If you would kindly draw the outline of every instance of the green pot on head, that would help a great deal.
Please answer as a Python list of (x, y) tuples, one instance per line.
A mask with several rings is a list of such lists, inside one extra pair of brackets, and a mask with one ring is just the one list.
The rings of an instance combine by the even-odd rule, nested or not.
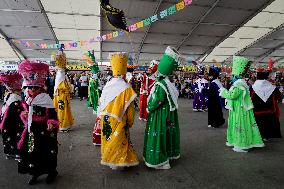
[(241, 76), (247, 72), (248, 66), (249, 68), (252, 62), (248, 59), (244, 57), (238, 56), (234, 56), (233, 58), (232, 75), (237, 76)]
[(181, 54), (180, 56), (180, 54), (175, 48), (168, 46), (163, 56), (162, 57), (158, 66), (158, 72), (162, 75), (166, 76), (170, 75), (175, 71), (179, 64)]

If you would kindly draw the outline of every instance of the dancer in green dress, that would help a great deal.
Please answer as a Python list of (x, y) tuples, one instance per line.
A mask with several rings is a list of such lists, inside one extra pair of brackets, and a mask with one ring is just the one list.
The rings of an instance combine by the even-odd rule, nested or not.
[(88, 53), (86, 54), (88, 57), (87, 61), (91, 70), (92, 76), (89, 80), (88, 91), (88, 107), (92, 108), (94, 114), (97, 114), (98, 104), (98, 103), (100, 96), (101, 93), (99, 89), (99, 81), (98, 76), (99, 68), (97, 63), (93, 52), (88, 51)]
[(177, 68), (180, 57), (180, 55), (175, 49), (171, 47), (167, 47), (165, 52), (158, 67), (158, 76), (153, 88), (150, 93), (148, 105), (147, 110), (149, 114), (146, 127), (144, 141), (144, 150), (143, 154), (146, 166), (158, 169), (170, 169), (169, 160), (174, 159), (178, 159), (180, 156), (180, 136), (178, 116), (177, 110), (178, 106), (177, 99), (178, 101), (178, 92), (174, 85), (169, 81), (168, 76), (172, 74), (175, 69)]
[(227, 100), (226, 108), (229, 109), (229, 113), (227, 133), (227, 139), (226, 146), (232, 146), (235, 152), (247, 152), (248, 149), (255, 147), (265, 147), (260, 134), (259, 129), (256, 123), (253, 111), (253, 104), (250, 95), (249, 88), (244, 79), (242, 79), (247, 72), (250, 66), (251, 62), (247, 59), (243, 57), (234, 56), (233, 61), (233, 67), (232, 71), (233, 79), (232, 81), (233, 83), (229, 91), (224, 88), (220, 88), (220, 95)]
[[(93, 109), (93, 113), (96, 114), (97, 114), (98, 102), (100, 97), (100, 93), (101, 93), (99, 89), (99, 82), (97, 74), (93, 73), (91, 78), (90, 78), (89, 82), (88, 93), (88, 107), (94, 108)], [(93, 72), (93, 67), (95, 66), (91, 66), (91, 71)]]

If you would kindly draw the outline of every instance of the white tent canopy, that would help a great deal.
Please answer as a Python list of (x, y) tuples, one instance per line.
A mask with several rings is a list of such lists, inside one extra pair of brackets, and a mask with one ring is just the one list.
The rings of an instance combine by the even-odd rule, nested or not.
[[(284, 34), (283, 30), (284, 16), (284, 0), (259, 0), (255, 1), (239, 0), (194, 0), (191, 5), (180, 11), (163, 19), (160, 19), (149, 26), (138, 29), (126, 35), (101, 42), (96, 42), (81, 47), (66, 49), (67, 59), (77, 61), (82, 59), (84, 53), (88, 50), (94, 50), (98, 61), (108, 61), (109, 52), (122, 51), (128, 52), (135, 57), (139, 65), (147, 64), (151, 59), (159, 59), (168, 45), (174, 46), (185, 56), (209, 63), (214, 59), (220, 62), (230, 62), (232, 56), (236, 54), (246, 56), (257, 62), (265, 63), (270, 56), (279, 63), (283, 62), (283, 48)], [(115, 30), (108, 22), (99, 4), (99, 0), (25, 0), (21, 1), (1, 0), (0, 5), (0, 60), (9, 61), (13, 60), (17, 61), (24, 58), (33, 59), (50, 60), (50, 56), (56, 49), (44, 49), (32, 46), (28, 47), (14, 42), (18, 40), (33, 42), (39, 44), (44, 43), (51, 44), (87, 40), (103, 35)], [(110, 0), (111, 4), (117, 8), (122, 9), (125, 13), (127, 24), (130, 25), (149, 17), (176, 4), (182, 0)]]
[[(228, 38), (216, 47), (214, 49), (210, 55), (204, 61), (211, 61), (213, 58), (220, 62), (226, 60), (230, 61), (232, 55), (239, 54), (247, 57), (258, 62), (263, 62), (264, 59), (266, 63), (269, 57), (275, 58), (276, 62), (282, 57), (272, 56), (271, 57), (271, 53), (280, 48), (283, 47), (284, 43), (283, 39), (281, 39), (281, 30), (283, 30), (284, 16), (284, 0), (276, 0), (269, 5), (240, 28), (236, 31)], [(272, 35), (277, 35), (278, 38), (274, 38)], [(282, 37), (284, 37), (283, 34), (282, 32)]]

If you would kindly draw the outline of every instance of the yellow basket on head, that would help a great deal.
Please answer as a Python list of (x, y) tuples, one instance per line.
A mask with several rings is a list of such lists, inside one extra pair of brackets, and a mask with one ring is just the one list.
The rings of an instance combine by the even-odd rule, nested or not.
[(128, 57), (127, 53), (122, 52), (118, 52), (116, 53), (111, 53), (110, 56), (110, 63), (112, 68), (113, 74), (113, 76), (118, 76), (125, 75), (127, 72)]
[(65, 69), (66, 67), (67, 62), (66, 59), (66, 54), (64, 52), (60, 51), (58, 51), (57, 55), (56, 53), (55, 61), (55, 65), (59, 68)]

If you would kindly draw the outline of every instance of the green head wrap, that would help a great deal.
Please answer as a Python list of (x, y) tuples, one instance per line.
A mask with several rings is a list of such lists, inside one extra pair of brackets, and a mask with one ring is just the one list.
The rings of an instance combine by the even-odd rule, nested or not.
[(239, 76), (245, 73), (247, 67), (250, 66), (251, 62), (249, 59), (242, 57), (238, 56), (234, 56), (233, 59), (232, 75), (237, 76)]

